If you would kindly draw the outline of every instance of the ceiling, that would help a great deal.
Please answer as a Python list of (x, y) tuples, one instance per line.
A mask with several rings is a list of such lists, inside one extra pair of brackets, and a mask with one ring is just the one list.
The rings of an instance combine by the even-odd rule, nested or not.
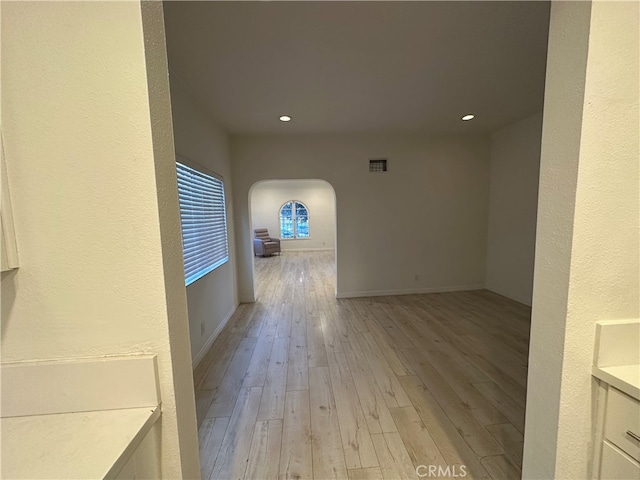
[[(372, 1), (280, 2), (172, 1), (165, 3), (167, 45), (172, 81), (181, 81), (212, 116), (230, 133), (314, 133), (380, 131), (437, 133), (448, 132), (488, 132), (542, 109), (550, 3), (537, 1), (460, 2), (450, 1), (378, 2)], [(294, 117), (290, 123), (279, 122), (278, 117), (285, 114)], [(459, 119), (469, 112), (477, 117), (468, 123)]]

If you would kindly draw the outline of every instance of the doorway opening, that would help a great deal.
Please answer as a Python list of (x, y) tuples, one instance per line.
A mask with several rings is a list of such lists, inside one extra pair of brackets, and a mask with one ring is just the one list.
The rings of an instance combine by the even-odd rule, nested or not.
[(288, 281), (305, 282), (305, 276), (311, 275), (322, 276), (322, 284), (335, 296), (336, 286), (336, 251), (337, 239), (336, 198), (334, 189), (328, 181), (315, 179), (266, 180), (257, 183), (250, 189), (249, 200), (251, 227), (250, 231), (253, 238), (257, 229), (267, 229), (270, 237), (278, 239), (279, 252), (269, 255), (264, 255), (262, 250), (254, 246), (253, 281), (257, 300), (273, 291), (269, 289), (271, 279), (280, 278), (280, 282), (286, 277)]

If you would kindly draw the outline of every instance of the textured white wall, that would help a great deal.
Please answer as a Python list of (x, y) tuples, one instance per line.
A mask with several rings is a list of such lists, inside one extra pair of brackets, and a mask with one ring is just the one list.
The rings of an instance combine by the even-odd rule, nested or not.
[(487, 265), (486, 288), (530, 306), (532, 297), (535, 244), (535, 237), (542, 122), (542, 113), (521, 120), (514, 124), (505, 127), (493, 133), (491, 139), (490, 193), (487, 253)]
[[(147, 5), (144, 33), (140, 2), (14, 2), (2, 4), (2, 125), (21, 267), (16, 271), (2, 274), (2, 362), (140, 353), (157, 354), (163, 407), (162, 430), (162, 468), (166, 478), (185, 478), (198, 476), (197, 445), (184, 287), (178, 284), (180, 244), (177, 216), (178, 208), (168, 110), (167, 74), (162, 39), (162, 15), (158, 5)], [(157, 46), (145, 59), (144, 40)]]
[(636, 2), (596, 2), (592, 5), (578, 176), (571, 262), (571, 279), (569, 285), (558, 434), (557, 478), (586, 477), (591, 453), (590, 436), (593, 431), (593, 406), (594, 382), (589, 374), (593, 358), (595, 321), (640, 317), (640, 114), (639, 103), (640, 81), (640, 4)]
[(282, 240), (281, 247), (283, 251), (306, 250), (331, 250), (335, 248), (336, 217), (335, 212), (335, 195), (332, 186), (323, 180), (275, 180), (258, 183), (251, 189), (251, 212), (253, 228), (268, 228), (271, 236), (280, 236), (279, 212), (282, 205), (286, 202), (292, 200), (299, 200), (308, 208), (310, 220), (309, 224), (310, 236), (306, 239), (298, 239)]
[(191, 364), (191, 351), (184, 281), (184, 269), (181, 257), (181, 233), (172, 123), (170, 90), (162, 2), (141, 2), (147, 82), (153, 147), (157, 201), (158, 205), (168, 332), (174, 395), (163, 399), (163, 411), (175, 412), (175, 421), (170, 417), (168, 423), (163, 420), (160, 432), (163, 444), (165, 438), (178, 439), (179, 452), (174, 450), (161, 450), (163, 473), (180, 461), (182, 478), (198, 478), (200, 471), (193, 378)]
[(638, 106), (640, 43), (640, 5), (636, 2), (554, 2), (552, 6), (543, 131), (537, 240), (523, 473), (523, 478), (589, 478), (593, 446), (595, 382), (590, 374), (593, 357), (595, 321), (636, 317), (640, 315), (640, 285), (639, 110)]
[[(227, 134), (216, 125), (189, 94), (178, 78), (171, 76), (171, 99), (176, 153), (200, 165), (224, 178), (228, 228), (230, 261), (188, 286), (187, 293), (192, 357), (197, 362), (211, 345), (211, 341), (235, 310), (237, 304), (235, 270), (235, 250), (231, 170)], [(200, 327), (204, 325), (204, 333)]]
[[(344, 135), (231, 136), (234, 189), (234, 207), (236, 215), (239, 292), (241, 300), (250, 302), (254, 297), (252, 278), (252, 238), (249, 213), (249, 190), (258, 181), (271, 179), (320, 179), (329, 181), (336, 193), (337, 229), (337, 293), (343, 296), (419, 292), (452, 289), (480, 288), (484, 285), (488, 203), (489, 143), (486, 137), (465, 135), (431, 138), (419, 135), (350, 134)], [(384, 174), (368, 173), (368, 159), (389, 157), (389, 171)]]

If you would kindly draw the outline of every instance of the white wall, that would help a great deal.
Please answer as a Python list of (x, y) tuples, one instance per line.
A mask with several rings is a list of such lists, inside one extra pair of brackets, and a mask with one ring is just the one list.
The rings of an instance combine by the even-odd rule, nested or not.
[(487, 265), (486, 288), (525, 304), (531, 306), (535, 244), (535, 238), (541, 139), (542, 131), (542, 113), (528, 117), (494, 132), (491, 137), (490, 195), (487, 252)]
[[(169, 111), (166, 59), (164, 49), (161, 5), (148, 2), (142, 10), (139, 2), (2, 2), (2, 127), (21, 268), (2, 275), (2, 362), (143, 353), (157, 354), (162, 401), (162, 467), (165, 478), (193, 478), (199, 475), (193, 384), (191, 376), (185, 290), (180, 285), (180, 247), (178, 206)], [(145, 43), (155, 47), (145, 56)]]
[(590, 375), (593, 358), (595, 323), (599, 320), (637, 318), (640, 314), (640, 218), (639, 177), (640, 140), (638, 95), (639, 87), (640, 5), (636, 2), (558, 2), (552, 4), (543, 130), (534, 287), (523, 470), (523, 478), (589, 478), (593, 446), (595, 381)]
[[(232, 136), (232, 160), (236, 219), (239, 290), (240, 300), (251, 301), (254, 297), (252, 278), (252, 238), (249, 213), (249, 189), (258, 181), (270, 179), (320, 179), (328, 181), (336, 192), (337, 227), (337, 292), (341, 296), (420, 292), (438, 290), (480, 288), (484, 285), (488, 203), (489, 143), (485, 137), (466, 135), (431, 138), (421, 135), (350, 134), (346, 135)], [(389, 157), (389, 172), (382, 174), (368, 173), (368, 159)]]
[(297, 200), (301, 202), (307, 207), (309, 214), (309, 238), (301, 239), (282, 239), (280, 248), (284, 251), (331, 250), (335, 248), (336, 217), (335, 212), (335, 195), (332, 186), (323, 180), (274, 180), (262, 182), (254, 186), (251, 191), (251, 213), (253, 229), (258, 228), (268, 228), (271, 236), (281, 237), (279, 218), (279, 211), (283, 204), (291, 200)]
[(192, 97), (179, 79), (171, 74), (171, 97), (175, 145), (176, 152), (181, 156), (208, 169), (224, 178), (228, 228), (230, 261), (188, 286), (187, 291), (191, 348), (194, 365), (201, 359), (216, 336), (237, 307), (235, 271), (235, 250), (231, 170), (227, 134), (206, 114)]

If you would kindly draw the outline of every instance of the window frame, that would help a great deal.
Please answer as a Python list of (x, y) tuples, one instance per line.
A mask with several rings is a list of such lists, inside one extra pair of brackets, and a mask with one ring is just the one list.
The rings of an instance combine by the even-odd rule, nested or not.
[[(280, 234), (280, 238), (282, 241), (301, 240), (306, 240), (311, 239), (310, 216), (309, 209), (305, 203), (299, 200), (291, 199), (283, 203), (279, 209), (278, 214), (278, 222)], [(306, 215), (308, 227), (309, 231), (307, 237), (299, 237), (297, 231), (297, 223), (295, 203), (302, 205), (305, 209), (307, 213)], [(282, 211), (285, 206), (290, 203), (292, 204), (292, 213), (293, 237), (289, 238), (285, 238), (283, 235), (282, 226)]]
[[(180, 221), (181, 240), (182, 244), (183, 264), (185, 279), (185, 286), (188, 286), (199, 280), (228, 262), (230, 258), (229, 247), (229, 232), (227, 211), (226, 188), (224, 177), (183, 156), (176, 153), (175, 157), (176, 167), (176, 178), (178, 186), (178, 194)], [(183, 209), (182, 207), (183, 203), (180, 197), (180, 186), (179, 173), (180, 165), (197, 172), (202, 175), (210, 177), (220, 183), (221, 190), (222, 214), (222, 228), (224, 239), (222, 250), (215, 260), (200, 267), (188, 275), (186, 267), (187, 263), (185, 256), (185, 245), (184, 230), (182, 214)], [(221, 206), (217, 202), (212, 208)]]

